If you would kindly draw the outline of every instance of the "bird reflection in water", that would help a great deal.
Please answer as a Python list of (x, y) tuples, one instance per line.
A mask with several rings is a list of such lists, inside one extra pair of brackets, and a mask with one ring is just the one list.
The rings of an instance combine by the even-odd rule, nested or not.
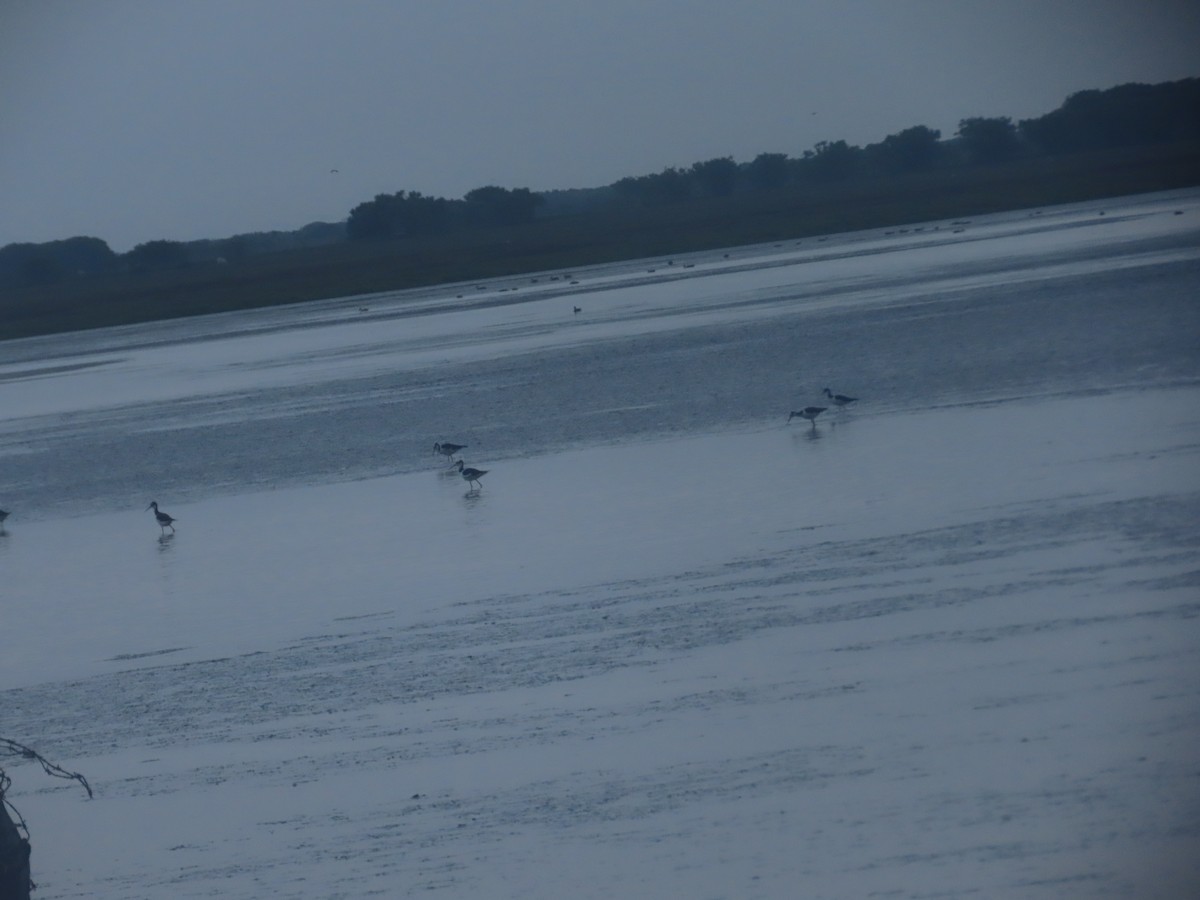
[(468, 508), (475, 508), (483, 501), (484, 495), (480, 490), (470, 489), (462, 495), (464, 505)]

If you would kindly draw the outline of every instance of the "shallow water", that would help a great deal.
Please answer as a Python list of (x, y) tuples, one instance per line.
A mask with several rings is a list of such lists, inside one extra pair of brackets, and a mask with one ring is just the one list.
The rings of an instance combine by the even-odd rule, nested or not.
[[(202, 897), (410, 895), (791, 897), (892, 896), (1184, 896), (1200, 879), (1195, 857), (1199, 568), (1194, 525), (1200, 504), (1200, 196), (1193, 192), (949, 224), (664, 260), (410, 295), (384, 296), (0, 345), (0, 498), (15, 511), (1, 540), (0, 731), (87, 775), (99, 797), (90, 803), (23, 763), (5, 764), (32, 832), (39, 896)], [(467, 463), (490, 470), (476, 493), (429, 452), (435, 439), (468, 443)], [(818, 402), (824, 385), (863, 397), (855, 406), (787, 425), (787, 410)], [(180, 521), (165, 537), (143, 509), (152, 497)]]
[(474, 463), (597, 443), (759, 425), (820, 397), (822, 387), (869, 395), (872, 411), (903, 411), (947, 404), (1188, 382), (1194, 376), (1200, 320), (1193, 289), (1199, 278), (1195, 196), (1184, 193), (1099, 209), (1089, 206), (1017, 214), (909, 235), (870, 233), (720, 254), (570, 273), (577, 285), (522, 278), (481, 291), (465, 286), (6, 343), (1, 354), (0, 498), (27, 519), (145, 506), (150, 497), (177, 505), (217, 494), (424, 470), (435, 439), (467, 443)]

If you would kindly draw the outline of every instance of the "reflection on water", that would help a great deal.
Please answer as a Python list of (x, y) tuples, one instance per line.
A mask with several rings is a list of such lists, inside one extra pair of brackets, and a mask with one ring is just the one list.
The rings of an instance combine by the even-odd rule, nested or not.
[[(157, 559), (157, 566), (158, 596), (161, 601), (175, 600), (178, 595), (176, 582), (180, 576), (178, 570), (182, 564), (186, 563), (186, 553), (182, 558), (175, 553), (175, 534), (169, 533), (157, 537), (155, 543), (155, 555)], [(166, 610), (160, 609), (160, 615)]]
[(483, 500), (483, 492), (479, 489), (469, 489), (463, 496), (464, 506), (469, 509), (477, 507)]
[(818, 441), (825, 436), (825, 428), (817, 425), (814, 423), (805, 427), (801, 428), (790, 427), (791, 439), (793, 443)]

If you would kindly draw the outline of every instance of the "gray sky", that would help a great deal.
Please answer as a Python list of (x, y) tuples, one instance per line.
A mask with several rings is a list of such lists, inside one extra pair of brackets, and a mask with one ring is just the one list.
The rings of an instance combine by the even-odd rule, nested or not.
[(626, 0), (0, 0), (0, 244), (92, 235), (121, 252), (147, 239), (187, 240), (341, 220), (362, 200), (403, 189), (452, 198), (487, 184), (538, 190), (592, 186), (724, 155), (744, 163), (763, 151), (797, 156), (823, 139), (866, 145), (915, 124), (952, 136), (960, 119), (976, 115), (1027, 118), (1051, 111), (1072, 92), (1134, 81), (1149, 83), (1200, 75), (1200, 3), (1184, 0)]

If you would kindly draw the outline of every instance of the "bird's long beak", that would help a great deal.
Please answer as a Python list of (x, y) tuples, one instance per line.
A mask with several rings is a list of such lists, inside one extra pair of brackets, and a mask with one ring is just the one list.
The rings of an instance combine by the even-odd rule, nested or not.
[(152, 508), (153, 504), (154, 503), (151, 503), (144, 509), (149, 510)]

